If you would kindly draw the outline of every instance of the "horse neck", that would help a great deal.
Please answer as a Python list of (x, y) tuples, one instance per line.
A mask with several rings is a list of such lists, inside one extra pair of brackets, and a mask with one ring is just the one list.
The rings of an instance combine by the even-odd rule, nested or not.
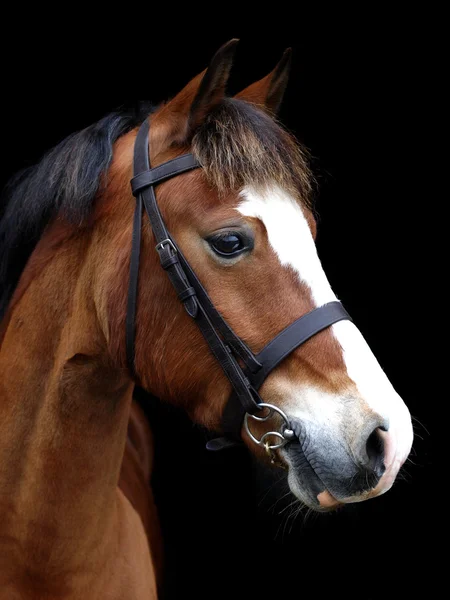
[(7, 563), (13, 565), (23, 564), (27, 572), (42, 573), (76, 570), (86, 561), (104, 560), (109, 532), (113, 532), (117, 509), (117, 485), (124, 448), (132, 391), (130, 379), (112, 364), (107, 351), (107, 334), (102, 318), (102, 297), (96, 282), (101, 279), (98, 269), (106, 269), (104, 239), (100, 233), (85, 232), (68, 236), (63, 224), (55, 224), (37, 247), (24, 272), (9, 311), (0, 350), (0, 521), (0, 573), (7, 573)]

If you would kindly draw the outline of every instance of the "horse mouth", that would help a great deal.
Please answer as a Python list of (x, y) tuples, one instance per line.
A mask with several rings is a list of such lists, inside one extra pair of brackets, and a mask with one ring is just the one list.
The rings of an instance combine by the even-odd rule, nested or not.
[(290, 443), (283, 450), (283, 457), (288, 466), (288, 482), (292, 493), (302, 502), (310, 508), (319, 512), (328, 512), (342, 507), (343, 503), (339, 502), (329, 491), (310, 463), (305, 453), (301, 442), (297, 440)]

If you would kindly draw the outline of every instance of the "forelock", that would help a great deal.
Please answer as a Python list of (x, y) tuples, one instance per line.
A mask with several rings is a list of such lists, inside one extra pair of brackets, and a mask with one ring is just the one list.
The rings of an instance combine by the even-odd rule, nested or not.
[(207, 178), (221, 193), (240, 190), (249, 185), (255, 188), (265, 188), (276, 183), (300, 199), (306, 206), (311, 207), (312, 199), (313, 179), (308, 165), (307, 154), (297, 141), (270, 116), (252, 104), (235, 98), (226, 98), (208, 114), (205, 120), (195, 134), (192, 141), (192, 151), (203, 167)]

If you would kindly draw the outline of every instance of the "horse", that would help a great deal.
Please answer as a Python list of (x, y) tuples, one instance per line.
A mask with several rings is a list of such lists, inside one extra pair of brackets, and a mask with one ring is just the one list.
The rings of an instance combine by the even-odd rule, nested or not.
[[(317, 226), (312, 199), (313, 186), (306, 151), (275, 119), (288, 81), (290, 55), (287, 51), (274, 70), (233, 97), (225, 95), (237, 41), (233, 39), (219, 49), (208, 66), (169, 101), (153, 108), (143, 102), (140, 111), (117, 111), (66, 139), (10, 184), (0, 223), (1, 271), (0, 342), (0, 598), (131, 599), (157, 598), (162, 567), (157, 512), (149, 482), (153, 466), (151, 431), (132, 394), (136, 385), (185, 411), (193, 421), (212, 431), (223, 431), (223, 415), (231, 395), (250, 390), (246, 359), (255, 361), (265, 348), (301, 319), (338, 302), (319, 261), (315, 244)], [(247, 413), (239, 423), (241, 441), (267, 469), (285, 468), (291, 494), (306, 506), (324, 512), (384, 494), (392, 485), (411, 448), (413, 436), (410, 415), (354, 323), (345, 316), (310, 335), (302, 344), (294, 344), (252, 394), (268, 408), (262, 413)], [(133, 229), (137, 205), (130, 186), (135, 145), (145, 122), (149, 139), (143, 139), (154, 170), (175, 161), (177, 173), (157, 182), (156, 203), (171, 236), (155, 246), (154, 224), (146, 220)], [(230, 325), (216, 336), (212, 352), (189, 307), (197, 296), (198, 307), (210, 300), (218, 318)], [(179, 298), (164, 270), (179, 269), (177, 249), (193, 269)], [(138, 236), (139, 259), (132, 316), (132, 356), (130, 365), (129, 341), (131, 257)], [(222, 339), (232, 330), (243, 354), (226, 360), (233, 376), (226, 372), (223, 352), (234, 352)], [(194, 273), (207, 291), (203, 303), (192, 280)], [(180, 159), (188, 154), (191, 168), (180, 171)], [(159, 262), (165, 251), (165, 268)]]

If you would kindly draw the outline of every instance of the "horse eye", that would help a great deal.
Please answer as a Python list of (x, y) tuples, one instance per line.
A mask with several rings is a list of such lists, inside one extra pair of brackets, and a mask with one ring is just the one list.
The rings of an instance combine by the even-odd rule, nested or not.
[(220, 256), (228, 258), (233, 257), (241, 253), (248, 248), (248, 245), (241, 234), (237, 232), (225, 232), (227, 233), (222, 233), (209, 238), (208, 241), (213, 250)]

